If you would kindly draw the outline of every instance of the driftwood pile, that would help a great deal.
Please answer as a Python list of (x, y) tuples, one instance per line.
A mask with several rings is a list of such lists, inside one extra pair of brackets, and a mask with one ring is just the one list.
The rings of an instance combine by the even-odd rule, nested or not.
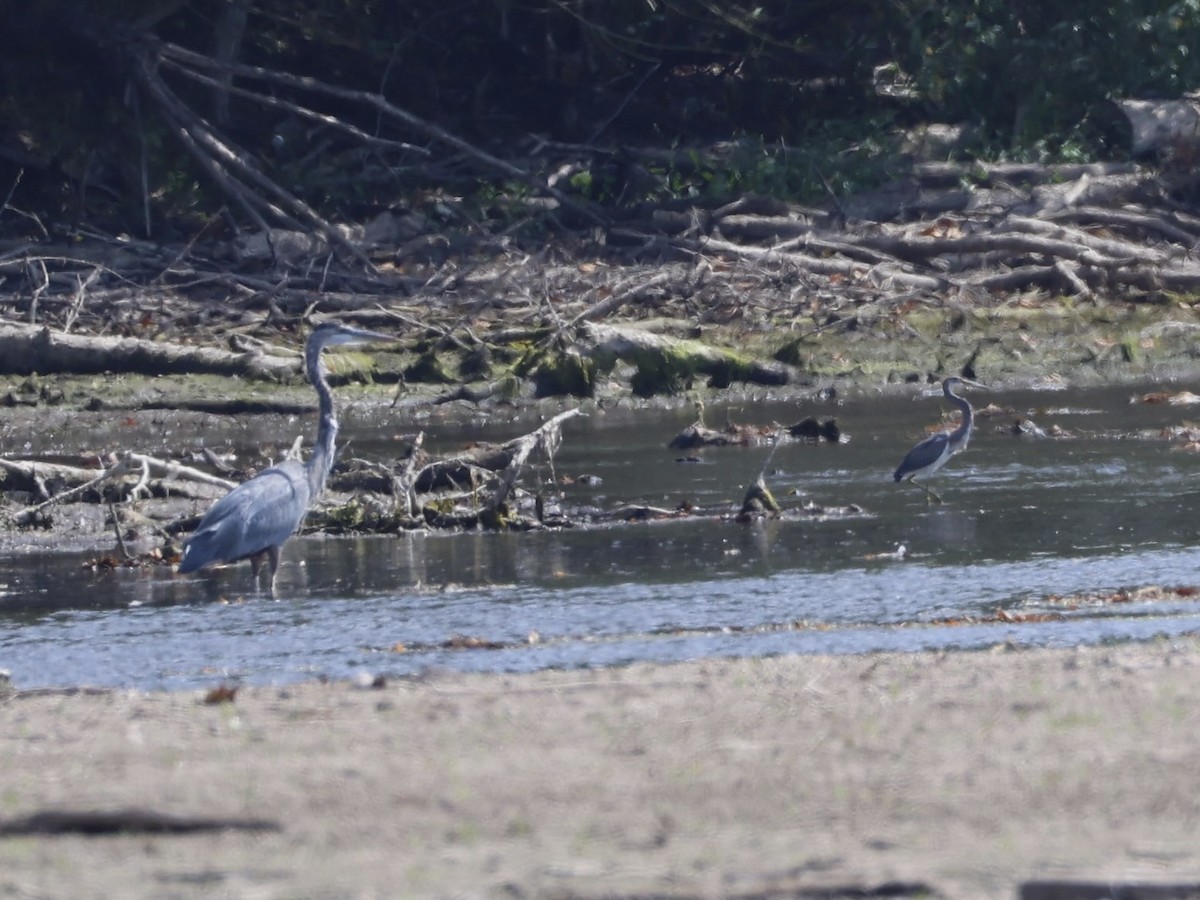
[[(533, 252), (496, 237), (463, 242), (463, 254), (443, 259), (404, 257), (402, 231), (436, 232), (440, 225), (428, 217), (381, 215), (354, 244), (372, 263), (371, 271), (333, 249), (301, 265), (276, 260), (267, 276), (261, 259), (239, 264), (227, 240), (171, 249), (95, 239), (69, 251), (33, 243), (1, 249), (0, 374), (115, 371), (224, 373), (275, 380), (295, 377), (297, 360), (271, 352), (276, 325), (294, 330), (311, 310), (405, 333), (410, 358), (396, 378), (446, 384), (443, 401), (558, 395), (593, 397), (615, 374), (638, 395), (679, 392), (702, 382), (718, 389), (738, 382), (776, 387), (802, 380), (794, 350), (797, 340), (871, 318), (902, 317), (914, 308), (982, 308), (1019, 296), (1036, 305), (1064, 295), (1080, 301), (1188, 299), (1200, 292), (1200, 217), (1190, 210), (1197, 177), (1150, 171), (1129, 163), (1064, 166), (918, 164), (908, 179), (883, 192), (846, 199), (821, 212), (763, 199), (747, 199), (716, 209), (633, 211), (604, 228), (604, 245), (564, 238)], [(753, 331), (766, 346), (755, 357), (725, 343), (721, 332)]]
[[(580, 414), (573, 408), (550, 419), (532, 431), (501, 445), (477, 445), (453, 456), (433, 460), (422, 450), (423, 432), (410, 440), (407, 455), (391, 465), (353, 460), (338, 465), (330, 481), (330, 496), (310, 513), (307, 529), (336, 533), (352, 532), (393, 533), (412, 528), (524, 530), (575, 524), (559, 510), (546, 509), (540, 493), (520, 492), (519, 481), (536, 455), (550, 466), (549, 485), (554, 486), (553, 459), (561, 443), (561, 424)], [(118, 557), (101, 561), (109, 566), (144, 561), (177, 561), (177, 540), (193, 530), (200, 517), (192, 514), (169, 521), (156, 521), (134, 511), (138, 500), (212, 500), (234, 487), (247, 473), (230, 473), (235, 479), (217, 476), (195, 466), (127, 452), (96, 462), (100, 468), (40, 460), (0, 458), (0, 482), (8, 496), (32, 501), (8, 513), (9, 525), (21, 528), (51, 528), (56, 509), (70, 503), (106, 503), (117, 538)], [(126, 534), (150, 530), (162, 540), (147, 553), (138, 555), (125, 548)], [(210, 453), (204, 463), (210, 468), (228, 468)], [(289, 455), (300, 452), (298, 440)]]

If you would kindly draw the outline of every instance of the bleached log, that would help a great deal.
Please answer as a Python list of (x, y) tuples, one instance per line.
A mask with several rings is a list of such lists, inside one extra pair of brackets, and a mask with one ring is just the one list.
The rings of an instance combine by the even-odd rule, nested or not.
[(213, 348), (154, 341), (131, 337), (91, 336), (54, 332), (46, 327), (6, 324), (0, 326), (0, 373), (22, 375), (60, 373), (80, 374), (119, 371), (153, 374), (182, 373), (200, 373), (278, 381), (300, 373), (300, 355), (290, 359), (251, 350), (238, 353)]
[(1135, 157), (1160, 152), (1181, 141), (1194, 143), (1200, 140), (1200, 101), (1182, 98), (1170, 100), (1142, 100), (1126, 99), (1116, 101), (1116, 107), (1127, 117), (1132, 129), (1131, 151)]

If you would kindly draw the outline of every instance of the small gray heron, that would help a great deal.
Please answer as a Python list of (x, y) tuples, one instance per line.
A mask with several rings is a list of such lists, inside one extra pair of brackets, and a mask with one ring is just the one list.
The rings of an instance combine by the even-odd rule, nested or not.
[(326, 322), (316, 327), (308, 338), (305, 349), (306, 373), (319, 398), (319, 420), (316, 440), (308, 462), (287, 460), (264, 471), (233, 489), (210, 508), (186, 543), (179, 566), (179, 573), (187, 573), (209, 565), (237, 562), (246, 559), (250, 560), (254, 582), (257, 587), (263, 562), (267, 563), (269, 578), (267, 593), (273, 597), (281, 547), (299, 528), (311, 504), (322, 491), (335, 458), (335, 442), (339, 427), (335, 414), (332, 391), (326, 379), (320, 353), (327, 346), (396, 340), (392, 336)]
[(972, 387), (987, 390), (986, 386), (962, 377), (952, 376), (945, 379), (942, 386), (944, 396), (962, 411), (961, 423), (954, 429), (933, 434), (921, 441), (910, 450), (894, 473), (894, 481), (899, 482), (906, 480), (922, 488), (930, 499), (942, 504), (941, 496), (916, 478), (917, 475), (926, 476), (934, 474), (954, 455), (966, 449), (972, 433), (974, 413), (969, 401), (952, 392), (957, 386)]

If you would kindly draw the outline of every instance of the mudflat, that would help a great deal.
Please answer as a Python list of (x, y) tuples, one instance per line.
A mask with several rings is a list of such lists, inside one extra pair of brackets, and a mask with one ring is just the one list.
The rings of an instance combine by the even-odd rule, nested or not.
[(1066, 650), (998, 648), (987, 652), (720, 660), (514, 676), (437, 673), (370, 686), (334, 683), (242, 688), (222, 703), (195, 692), (11, 691), (0, 700), (0, 897), (759, 897), (919, 896), (1012, 898), (1033, 880), (1185, 885), (1200, 882), (1199, 639), (1186, 639)]

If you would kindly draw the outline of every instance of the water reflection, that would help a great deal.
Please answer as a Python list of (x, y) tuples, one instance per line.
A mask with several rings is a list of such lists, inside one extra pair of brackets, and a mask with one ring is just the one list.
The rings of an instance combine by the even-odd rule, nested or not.
[[(433, 666), (509, 671), (720, 655), (984, 646), (1000, 641), (1055, 645), (1180, 633), (1197, 629), (1200, 603), (1156, 601), (1069, 611), (1053, 622), (995, 622), (996, 609), (1024, 610), (1047, 596), (1149, 583), (1193, 584), (1200, 559), (1194, 513), (1200, 461), (1162, 441), (1118, 439), (1117, 433), (1178, 423), (1186, 414), (1168, 407), (1129, 406), (1127, 390), (1066, 395), (1016, 394), (993, 398), (1050, 424), (1089, 435), (1072, 441), (1017, 439), (1007, 432), (1012, 419), (981, 420), (973, 446), (936, 476), (945, 506), (930, 506), (919, 489), (892, 484), (889, 473), (939, 407), (936, 402), (860, 401), (835, 410), (851, 441), (841, 446), (784, 444), (772, 459), (768, 482), (790, 511), (783, 519), (743, 527), (717, 517), (528, 534), (472, 534), (294, 540), (286, 549), (278, 583), (280, 603), (244, 594), (250, 583), (246, 565), (196, 577), (157, 571), (86, 572), (80, 555), (41, 554), (0, 561), (0, 662), (21, 686), (87, 683), (176, 688), (232, 677), (261, 682), (350, 674), (359, 669), (404, 675)], [(664, 445), (692, 416), (686, 412), (610, 413), (577, 420), (568, 427), (554, 474), (595, 474), (600, 483), (570, 485), (570, 500), (610, 510), (631, 502), (672, 506), (684, 498), (715, 513), (732, 510), (765, 461), (765, 447), (706, 450), (697, 463), (680, 463)], [(733, 419), (767, 422), (800, 418), (794, 405), (730, 411)], [(801, 502), (861, 505), (860, 515), (824, 519), (799, 512)], [(369, 456), (388, 435), (349, 431), (358, 455)], [(429, 442), (453, 447), (463, 435), (446, 431)], [(465, 650), (455, 636), (473, 637), (486, 646)], [(526, 429), (511, 423), (494, 436), (502, 440)], [(905, 560), (883, 557), (900, 543), (908, 549)], [(1039, 412), (1051, 400), (1059, 412)]]

